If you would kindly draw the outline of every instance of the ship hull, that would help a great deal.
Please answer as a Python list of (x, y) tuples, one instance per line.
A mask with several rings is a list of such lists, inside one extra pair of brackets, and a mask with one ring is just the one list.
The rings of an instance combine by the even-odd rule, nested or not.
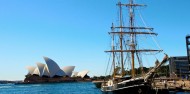
[(169, 90), (165, 89), (161, 90), (155, 90), (150, 88), (152, 87), (146, 86), (135, 86), (137, 87), (124, 88), (116, 90), (110, 91), (103, 91), (102, 90), (103, 94), (169, 94)]
[(145, 80), (141, 79), (133, 79), (135, 80), (125, 81), (121, 82), (113, 85), (114, 86), (105, 86), (101, 88), (102, 92), (105, 94), (169, 94), (169, 90), (165, 89), (159, 89), (155, 90), (157, 89), (152, 89), (151, 85), (149, 85), (151, 84), (143, 81)]
[(149, 94), (150, 90), (150, 88), (146, 86), (138, 86), (136, 87), (124, 88), (112, 91), (112, 94)]

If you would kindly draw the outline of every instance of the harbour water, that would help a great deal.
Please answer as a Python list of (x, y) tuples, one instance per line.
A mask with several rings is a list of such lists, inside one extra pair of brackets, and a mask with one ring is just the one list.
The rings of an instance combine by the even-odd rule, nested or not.
[(43, 84), (24, 84), (20, 85), (8, 84), (0, 84), (0, 94), (101, 94), (101, 91), (94, 86), (95, 85), (90, 82), (81, 82), (77, 83), (59, 83)]
[[(89, 82), (80, 82), (78, 83), (59, 83), (43, 84), (22, 84), (18, 85), (12, 84), (0, 84), (0, 94), (102, 94), (102, 93), (99, 88), (98, 90), (93, 83)], [(173, 94), (190, 94), (190, 93), (186, 92), (185, 93), (179, 92), (177, 93), (170, 93)]]

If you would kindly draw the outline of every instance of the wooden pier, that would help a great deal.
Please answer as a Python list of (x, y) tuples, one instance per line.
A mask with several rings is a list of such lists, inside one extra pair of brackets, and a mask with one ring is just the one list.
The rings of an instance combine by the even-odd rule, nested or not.
[(190, 80), (176, 79), (164, 78), (166, 79), (154, 79), (153, 83), (152, 84), (152, 88), (156, 90), (162, 90), (177, 91), (185, 91), (190, 92)]

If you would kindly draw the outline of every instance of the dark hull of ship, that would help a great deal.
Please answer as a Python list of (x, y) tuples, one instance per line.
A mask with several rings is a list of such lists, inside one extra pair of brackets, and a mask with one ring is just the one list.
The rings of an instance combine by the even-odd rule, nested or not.
[(127, 82), (124, 84), (117, 84), (117, 88), (116, 88), (112, 90), (106, 89), (108, 90), (102, 90), (103, 92), (103, 94), (169, 94), (169, 90), (165, 89), (160, 90), (159, 88), (159, 90), (153, 89), (152, 88), (150, 84), (151, 83), (147, 83), (143, 81), (145, 80), (138, 80), (134, 81)]
[(103, 94), (169, 94), (169, 90), (165, 89), (161, 90), (155, 90), (150, 88), (152, 87), (146, 86), (138, 86), (134, 87), (130, 86), (132, 87), (128, 86), (130, 88), (124, 88), (116, 90), (103, 92)]

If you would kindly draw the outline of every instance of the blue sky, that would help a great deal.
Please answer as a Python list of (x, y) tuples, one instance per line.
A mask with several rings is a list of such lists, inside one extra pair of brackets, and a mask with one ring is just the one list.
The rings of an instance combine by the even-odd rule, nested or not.
[[(104, 75), (107, 62), (108, 56), (104, 51), (108, 49), (110, 41), (108, 34), (106, 33), (110, 31), (111, 23), (117, 19), (117, 7), (115, 6), (118, 0), (0, 0), (0, 70), (0, 80), (23, 80), (25, 75), (28, 73), (25, 67), (30, 65), (34, 67), (36, 62), (40, 62), (45, 63), (42, 56), (47, 56), (57, 62), (60, 67), (71, 65), (77, 66), (76, 67), (75, 71), (90, 70), (90, 76), (99, 75)], [(155, 28), (154, 31), (159, 34), (157, 38), (159, 41), (160, 46), (165, 50), (163, 51), (171, 56), (177, 56), (186, 55), (185, 36), (190, 33), (189, 27), (190, 23), (190, 11), (189, 13), (190, 5), (189, 7), (190, 1), (188, 0), (168, 0), (135, 0), (141, 2), (142, 2), (148, 5), (148, 7), (143, 9), (142, 12), (144, 19), (148, 25)]]

